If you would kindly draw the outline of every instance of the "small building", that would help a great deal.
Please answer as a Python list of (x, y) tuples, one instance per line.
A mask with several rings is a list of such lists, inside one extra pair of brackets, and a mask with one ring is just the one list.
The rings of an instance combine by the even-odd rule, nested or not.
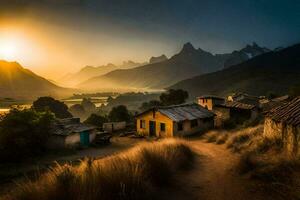
[(79, 118), (66, 118), (68, 119), (64, 119), (56, 120), (53, 125), (51, 131), (52, 133), (49, 139), (48, 146), (50, 149), (65, 148), (70, 148), (80, 146), (89, 146), (91, 142), (95, 139), (96, 135), (96, 128), (92, 126), (86, 125), (82, 123), (81, 123)]
[(198, 104), (205, 108), (207, 108), (209, 110), (213, 110), (213, 108), (217, 105), (223, 104), (225, 101), (225, 99), (224, 98), (212, 95), (205, 95), (201, 96), (197, 98), (198, 102)]
[(136, 116), (136, 125), (137, 133), (144, 136), (168, 137), (179, 136), (185, 136), (190, 135), (201, 132), (213, 128), (214, 124), (214, 113), (197, 104), (185, 104), (183, 105), (179, 105), (153, 108), (141, 113)]
[(257, 118), (259, 114), (258, 106), (253, 105), (239, 102), (237, 101), (232, 101), (234, 102), (227, 101), (226, 103), (215, 106), (214, 110), (213, 110), (216, 115), (217, 115), (216, 120), (216, 126), (222, 126), (224, 122), (229, 120), (234, 122), (238, 124), (242, 124), (244, 122), (248, 120), (253, 120)]
[(111, 133), (115, 131), (124, 130), (126, 127), (126, 122), (124, 121), (122, 122), (113, 122), (103, 123), (103, 130), (109, 133)]
[(228, 96), (227, 99), (228, 102), (232, 102), (237, 101), (243, 103), (254, 105), (259, 105), (259, 101), (263, 99), (265, 99), (265, 97), (263, 96), (258, 96), (250, 95), (246, 93), (239, 92)]
[(264, 126), (264, 137), (273, 139), (277, 139), (282, 140), (284, 149), (288, 155), (293, 156), (299, 155), (300, 151), (299, 149), (300, 147), (300, 97), (298, 97), (287, 103), (272, 109), (266, 116)]

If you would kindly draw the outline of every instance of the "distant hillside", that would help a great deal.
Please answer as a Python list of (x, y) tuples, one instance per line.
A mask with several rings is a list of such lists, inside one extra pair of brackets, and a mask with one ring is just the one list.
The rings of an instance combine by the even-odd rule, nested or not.
[(179, 81), (198, 75), (216, 71), (223, 68), (226, 61), (230, 58), (234, 58), (235, 54), (231, 53), (214, 55), (201, 49), (195, 49), (191, 43), (186, 43), (180, 52), (169, 59), (166, 60), (164, 56), (159, 59), (164, 60), (157, 63), (156, 62), (143, 66), (125, 70), (116, 70), (101, 76), (94, 77), (78, 85), (78, 88), (94, 90), (112, 87), (115, 88), (139, 88), (160, 89), (171, 86)]
[(285, 94), (292, 85), (300, 84), (300, 43), (282, 50), (270, 52), (253, 58), (241, 64), (229, 67), (225, 69), (216, 72), (198, 76), (180, 82), (170, 87), (174, 89), (178, 88), (183, 89), (188, 91), (192, 97), (205, 94), (211, 94), (222, 95), (238, 91), (258, 95), (265, 95), (269, 92), (273, 92), (277, 94)]
[(68, 74), (63, 77), (59, 80), (57, 81), (63, 85), (69, 86), (71, 87), (76, 85), (91, 78), (96, 76), (100, 76), (108, 73), (117, 69), (127, 69), (143, 65), (146, 63), (138, 63), (131, 61), (124, 61), (121, 65), (117, 65), (119, 66), (110, 63), (106, 65), (96, 67), (92, 66), (86, 66), (76, 73), (72, 74)]
[(39, 96), (43, 96), (48, 95), (56, 97), (62, 97), (68, 95), (70, 95), (73, 91), (69, 89), (62, 88), (39, 76), (35, 74), (29, 70), (22, 67), (19, 63), (15, 62), (7, 62), (2, 60), (0, 63), (0, 97), (5, 98), (9, 97), (12, 98), (16, 98), (33, 99)]

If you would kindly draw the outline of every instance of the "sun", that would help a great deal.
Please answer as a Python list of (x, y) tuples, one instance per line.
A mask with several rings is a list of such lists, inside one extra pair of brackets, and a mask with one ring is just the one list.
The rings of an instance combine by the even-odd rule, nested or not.
[(17, 46), (14, 42), (10, 42), (8, 41), (9, 42), (0, 43), (0, 59), (6, 59), (8, 60), (15, 59), (17, 54)]

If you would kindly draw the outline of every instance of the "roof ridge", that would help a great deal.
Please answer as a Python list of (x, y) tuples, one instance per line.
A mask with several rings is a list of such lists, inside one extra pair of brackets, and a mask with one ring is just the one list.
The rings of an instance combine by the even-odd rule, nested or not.
[(180, 104), (165, 106), (161, 106), (155, 107), (153, 108), (162, 109), (173, 108), (177, 107), (190, 106), (195, 105), (199, 105), (195, 103), (182, 103), (184, 104)]

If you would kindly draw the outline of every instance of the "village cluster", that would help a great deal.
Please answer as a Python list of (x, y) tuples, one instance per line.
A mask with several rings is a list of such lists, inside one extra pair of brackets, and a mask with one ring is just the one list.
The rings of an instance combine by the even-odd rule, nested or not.
[[(264, 121), (264, 136), (270, 138), (278, 138), (282, 140), (285, 148), (289, 153), (295, 154), (298, 150), (298, 144), (300, 129), (300, 98), (296, 98), (292, 99), (287, 95), (271, 99), (261, 96), (254, 96), (243, 93), (237, 93), (224, 98), (212, 95), (204, 95), (197, 98), (197, 103), (183, 104), (170, 106), (154, 107), (143, 112), (139, 113), (135, 116), (135, 128), (134, 135), (142, 137), (156, 137), (160, 138), (167, 137), (177, 137), (188, 136), (197, 133), (203, 133), (208, 130), (215, 128), (221, 129), (232, 124), (237, 125), (242, 125), (246, 123), (253, 123), (256, 121)], [(109, 142), (113, 132), (125, 130), (127, 126), (125, 122), (116, 122), (104, 123), (102, 128), (83, 124), (76, 118), (67, 119), (57, 120), (53, 127), (53, 135), (50, 140), (49, 147), (53, 148), (64, 147), (71, 147), (77, 145), (84, 146), (88, 146), (92, 143), (100, 144)]]

